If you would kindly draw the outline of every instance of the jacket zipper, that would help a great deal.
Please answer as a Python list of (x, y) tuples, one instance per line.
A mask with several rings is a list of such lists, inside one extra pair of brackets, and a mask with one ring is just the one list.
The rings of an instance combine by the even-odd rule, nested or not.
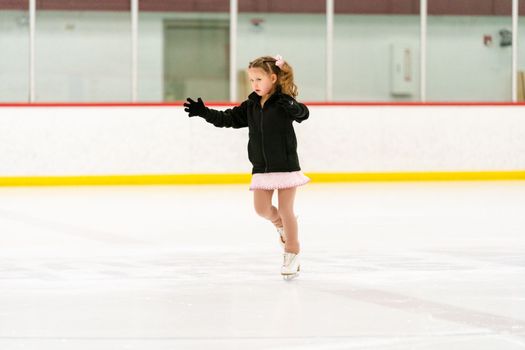
[(265, 160), (265, 173), (268, 172), (268, 163), (266, 157), (266, 155), (264, 149), (264, 141), (263, 122), (263, 109), (262, 106), (260, 110), (261, 118), (260, 126), (261, 128), (261, 146), (264, 162)]

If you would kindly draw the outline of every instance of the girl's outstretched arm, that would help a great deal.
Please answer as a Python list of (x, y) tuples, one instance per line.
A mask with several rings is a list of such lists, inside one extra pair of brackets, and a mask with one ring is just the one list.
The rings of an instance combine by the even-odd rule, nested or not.
[(309, 118), (309, 111), (306, 105), (296, 101), (293, 97), (283, 94), (281, 98), (278, 103), (286, 112), (288, 116), (289, 116), (294, 120), (299, 123)]
[(203, 118), (208, 122), (218, 127), (244, 128), (248, 126), (247, 117), (247, 100), (240, 105), (224, 111), (220, 111), (208, 108), (204, 104), (204, 103), (200, 97), (196, 102), (190, 98), (187, 98), (187, 103), (184, 103), (185, 111), (188, 113), (189, 117), (198, 116)]

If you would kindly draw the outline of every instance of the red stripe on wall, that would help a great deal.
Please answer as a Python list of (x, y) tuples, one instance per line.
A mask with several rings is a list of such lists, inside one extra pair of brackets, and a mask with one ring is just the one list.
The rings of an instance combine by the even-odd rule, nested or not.
[[(309, 106), (394, 106), (392, 107), (401, 106), (419, 107), (432, 106), (506, 106), (525, 107), (525, 102), (514, 103), (510, 102), (303, 102)], [(0, 107), (76, 107), (182, 107), (183, 101), (168, 103), (157, 102), (145, 103), (64, 103), (50, 102), (28, 103), (0, 103)], [(205, 103), (209, 107), (231, 106), (238, 106), (240, 102), (236, 103), (217, 101)]]

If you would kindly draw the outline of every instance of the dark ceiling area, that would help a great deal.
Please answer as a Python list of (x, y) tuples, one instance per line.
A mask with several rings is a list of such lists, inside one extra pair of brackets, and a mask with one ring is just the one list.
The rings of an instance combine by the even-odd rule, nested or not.
[[(428, 15), (469, 15), (492, 16), (510, 16), (512, 0), (428, 0)], [(418, 15), (420, 10), (419, 0), (364, 0), (358, 1), (334, 0), (335, 14), (351, 14)], [(239, 0), (239, 12), (280, 13), (324, 13), (326, 9), (324, 0)], [(141, 0), (139, 4), (140, 11), (161, 12), (229, 12), (229, 0)], [(37, 10), (90, 11), (130, 11), (130, 0), (37, 0)], [(27, 10), (29, 0), (0, 0), (0, 10)], [(525, 15), (525, 1), (520, 1), (519, 10), (520, 15)]]

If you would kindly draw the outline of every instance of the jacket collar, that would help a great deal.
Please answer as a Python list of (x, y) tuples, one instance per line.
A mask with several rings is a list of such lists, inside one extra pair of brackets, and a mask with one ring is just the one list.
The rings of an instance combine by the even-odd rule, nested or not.
[(251, 100), (255, 102), (259, 102), (261, 98), (255, 91), (253, 92), (247, 97)]
[[(260, 103), (261, 97), (254, 91), (247, 97), (251, 100), (257, 103)], [(272, 94), (266, 102), (265, 104), (276, 98), (278, 98), (282, 93), (281, 94), (281, 89), (278, 87), (276, 91)]]

